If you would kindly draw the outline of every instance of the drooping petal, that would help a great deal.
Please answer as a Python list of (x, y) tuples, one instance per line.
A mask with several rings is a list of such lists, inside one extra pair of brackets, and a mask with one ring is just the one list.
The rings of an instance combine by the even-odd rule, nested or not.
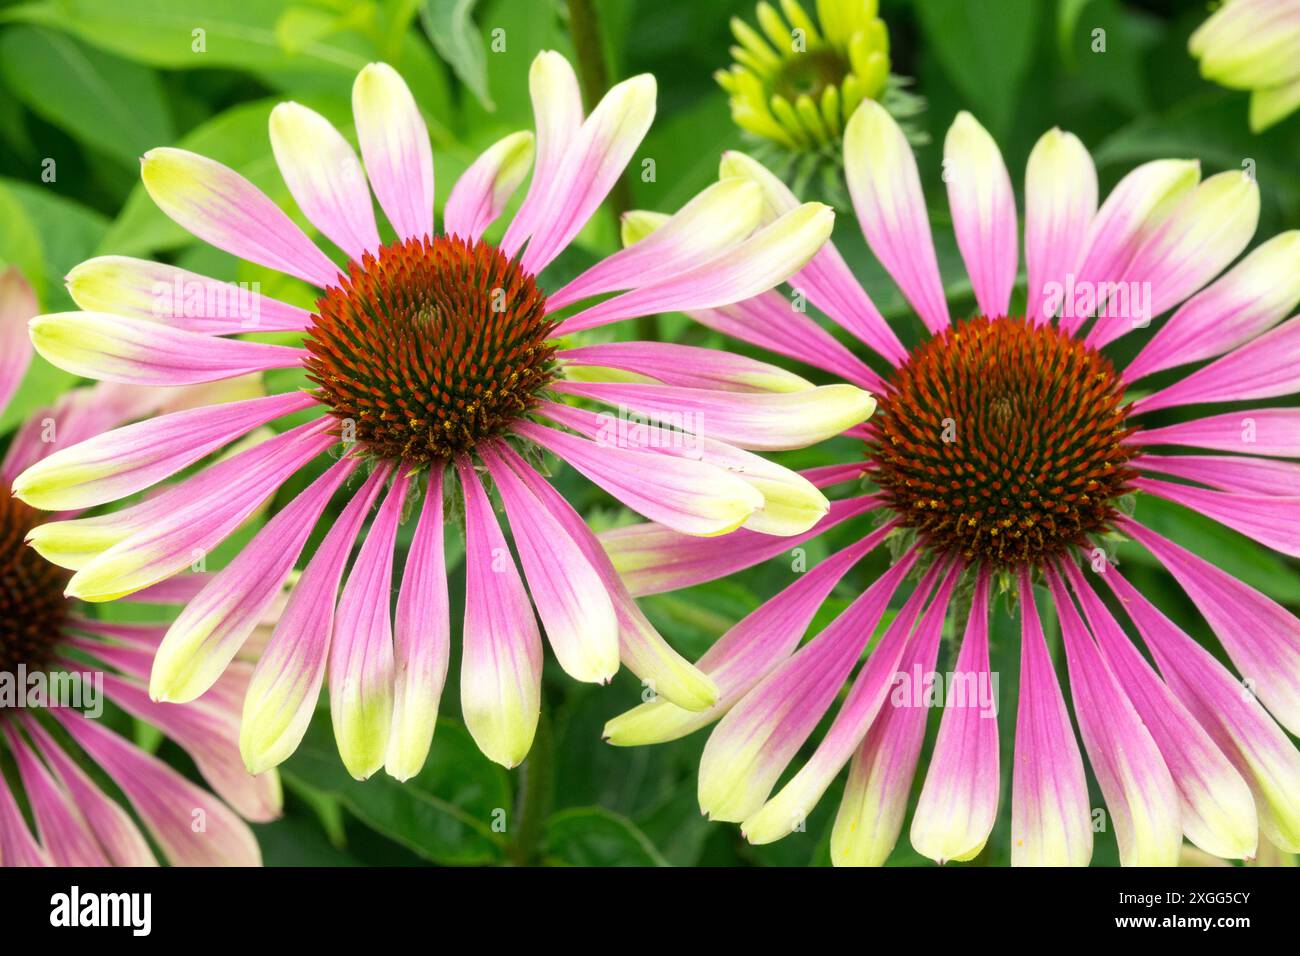
[(1262, 835), (1289, 852), (1300, 852), (1300, 753), (1249, 690), (1236, 680), (1211, 654), (1175, 626), (1112, 567), (1102, 577), (1118, 597), (1138, 629), (1175, 695), (1202, 725), (1252, 789)]
[(618, 621), (621, 660), (649, 688), (672, 703), (692, 711), (704, 710), (717, 700), (718, 690), (713, 681), (685, 659), (668, 644), (648, 620), (632, 598), (599, 542), (580, 516), (557, 491), (504, 442), (498, 449), (499, 454), (582, 550), (584, 557), (600, 574), (614, 606)]
[[(275, 437), (224, 463), (248, 464), (218, 493), (211, 474), (218, 466), (208, 469), (206, 485), (213, 493), (185, 502), (178, 494), (188, 483), (178, 485), (140, 507), (144, 510), (156, 511), (162, 498), (175, 505), (169, 513), (161, 514), (83, 565), (68, 583), (66, 594), (90, 601), (108, 601), (153, 584), (202, 559), (239, 527), (286, 479), (336, 441), (320, 419)], [(222, 475), (237, 470), (223, 468)]]
[(1022, 610), (1020, 682), (1012, 786), (1012, 863), (1016, 866), (1086, 866), (1091, 858), (1093, 842), (1089, 801), (1082, 761), (1044, 638), (1027, 570), (1019, 575), (1019, 597)]
[(359, 72), (352, 89), (353, 114), (362, 158), (374, 193), (394, 229), (402, 239), (420, 239), (433, 234), (434, 168), (427, 128), (412, 94), (401, 76), (387, 63), (371, 63)]
[(755, 183), (739, 178), (729, 178), (713, 184), (698, 194), (648, 237), (605, 258), (547, 297), (547, 311), (553, 312), (586, 298), (611, 291), (628, 289), (669, 279), (745, 239), (759, 223), (762, 210), (762, 195)]
[(542, 402), (538, 409), (541, 414), (603, 445), (654, 449), (662, 453), (715, 465), (747, 482), (763, 496), (763, 504), (746, 519), (741, 528), (769, 535), (789, 536), (805, 533), (826, 515), (830, 506), (824, 494), (807, 478), (757, 455), (716, 440), (695, 436), (605, 412), (598, 413), (552, 402)]
[(473, 465), (463, 456), (455, 462), (464, 495), (466, 547), (466, 594), (461, 681), (461, 700), (467, 729), (484, 754), (507, 768), (519, 765), (530, 749), (539, 719), (542, 657), (541, 639), (529, 597)]
[(121, 256), (103, 256), (87, 260), (74, 267), (66, 276), (66, 288), (76, 304), (85, 312), (102, 313), (157, 322), (187, 331), (212, 335), (305, 330), (312, 322), (311, 312), (261, 294), (258, 284), (227, 283), (166, 264)]
[(193, 700), (212, 686), (281, 594), (310, 533), (337, 489), (352, 475), (358, 461), (344, 457), (275, 515), (229, 564), (214, 575), (195, 598), (189, 601), (170, 627), (158, 649), (150, 679), (150, 696), (159, 701), (183, 703)]
[(237, 257), (291, 275), (322, 288), (335, 282), (339, 270), (278, 206), (243, 176), (218, 162), (182, 149), (163, 147), (147, 151), (142, 160), (142, 181), (147, 192), (163, 212), (197, 238)]
[(767, 291), (787, 279), (809, 261), (831, 234), (834, 218), (834, 211), (821, 203), (806, 203), (759, 230), (744, 240), (673, 276), (635, 288), (583, 310), (562, 322), (555, 330), (557, 335), (565, 335), (641, 315), (663, 312), (711, 309), (742, 301)]
[(316, 399), (303, 391), (181, 411), (125, 426), (56, 452), (26, 470), (14, 482), (12, 492), (36, 508), (52, 512), (83, 509), (118, 500), (154, 485), (265, 423), (316, 405)]
[(21, 810), (14, 798), (6, 781), (4, 785), (0, 785), (0, 859), (5, 867), (44, 867), (54, 865), (48, 853), (38, 842), (28, 827)]
[(375, 470), (342, 511), (303, 572), (253, 674), (246, 694), (240, 728), (240, 750), (249, 772), (258, 774), (278, 765), (295, 751), (309, 724), (324, 677), (335, 616), (337, 593), (347, 560), (362, 525), (391, 470), (383, 466)]
[(970, 113), (963, 111), (958, 113), (944, 140), (944, 173), (957, 243), (967, 269), (981, 313), (991, 318), (1006, 316), (1018, 268), (1017, 220), (1015, 200), (1009, 175), (999, 149), (989, 133)]
[(1045, 571), (1063, 633), (1074, 710), (1090, 763), (1111, 815), (1122, 866), (1176, 866), (1182, 842), (1179, 793), (1155, 741), (1093, 642), (1056, 570), (1050, 567)]
[[(859, 811), (870, 807), (864, 817), (844, 814), (844, 803), (836, 820), (842, 838), (856, 824), (873, 823), (860, 829), (875, 830), (872, 842), (887, 857), (901, 829), (906, 802), (924, 736), (928, 708), (925, 702), (885, 700), (902, 673), (904, 682), (925, 681), (924, 675), (933, 673), (950, 596), (960, 574), (959, 569), (936, 561), (912, 598), (887, 630), (861, 670), (833, 723), (807, 763), (758, 811), (744, 821), (741, 830), (752, 843), (766, 843), (786, 835), (805, 821), (832, 781), (856, 751), (867, 769), (864, 793), (874, 795), (855, 807)], [(930, 606), (912, 634), (918, 611), (942, 573), (943, 579)], [(832, 833), (832, 859), (838, 864), (849, 862), (843, 846)]]
[(791, 654), (807, 630), (816, 612), (850, 568), (880, 543), (892, 528), (881, 528), (797, 576), (794, 582), (733, 626), (699, 659), (697, 666), (717, 682), (719, 694), (716, 704), (702, 711), (689, 711), (661, 698), (648, 701), (606, 722), (603, 737), (615, 746), (631, 746), (675, 740), (717, 720)]
[(426, 496), (406, 560), (395, 613), (394, 646), (395, 683), (392, 727), (385, 767), (388, 773), (400, 781), (416, 776), (425, 763), (436, 726), (438, 707), (448, 669), (450, 633), (449, 601), (443, 538), (443, 468), (439, 463), (430, 469)]
[(1300, 496), (1279, 497), (1269, 494), (1233, 493), (1209, 490), (1143, 477), (1132, 482), (1135, 488), (1182, 505), (1207, 516), (1273, 549), (1294, 557), (1300, 557)]
[(825, 713), (861, 654), (894, 593), (916, 559), (914, 552), (880, 577), (829, 626), (764, 679), (724, 716), (710, 736), (700, 762), (698, 793), (701, 810), (713, 819), (742, 821), (761, 808), (783, 770)]
[(866, 99), (846, 124), (844, 139), (845, 175), (858, 221), (870, 247), (932, 334), (949, 326), (949, 315), (915, 158), (906, 137), (894, 119), (877, 101)]
[(1150, 234), (1136, 252), (1121, 281), (1150, 287), (1150, 303), (1135, 315), (1111, 308), (1109, 316), (1096, 323), (1085, 341), (1097, 349), (1129, 331), (1142, 326), (1205, 286), (1244, 250), (1256, 230), (1260, 208), (1259, 189), (1253, 178), (1245, 173), (1228, 171), (1203, 180)]
[(1300, 390), (1300, 317), (1295, 317), (1213, 362), (1187, 375), (1165, 388), (1132, 402), (1132, 412), (1146, 412), (1192, 403), (1240, 401), (1289, 395)]
[(1289, 231), (1278, 235), (1259, 246), (1228, 272), (1177, 310), (1147, 343), (1138, 355), (1122, 372), (1122, 379), (1129, 383), (1161, 370), (1217, 356), (1243, 345), (1281, 321), (1300, 301), (1300, 231)]
[(143, 320), (89, 312), (66, 312), (39, 316), (30, 322), (31, 343), (42, 356), (56, 366), (82, 376), (132, 385), (153, 386), (194, 385), (277, 368), (297, 368), (308, 354), (305, 349), (209, 336)]
[(745, 393), (650, 383), (588, 382), (556, 381), (554, 390), (634, 410), (657, 422), (683, 422), (691, 432), (743, 448), (765, 452), (801, 448), (831, 438), (869, 418), (877, 405), (870, 393), (843, 383), (787, 392)]
[(35, 822), (38, 842), (46, 851), (52, 864), (60, 867), (108, 865), (108, 860), (98, 844), (89, 826), (81, 816), (69, 794), (60, 787), (51, 773), (21, 738), (12, 722), (5, 722), (3, 728), (19, 772), (23, 792)]
[(1054, 292), (1064, 287), (1070, 276), (1076, 274), (1083, 261), (1088, 230), (1097, 212), (1098, 190), (1095, 166), (1086, 148), (1074, 134), (1053, 128), (1039, 139), (1030, 154), (1025, 175), (1025, 249), (1028, 300), (1026, 314), (1039, 324), (1052, 319), (1051, 307), (1062, 304)]
[(1176, 695), (1158, 678), (1086, 582), (1083, 573), (1071, 562), (1065, 564), (1066, 571), (1106, 662), (1154, 740), (1179, 792), (1181, 827), (1191, 842), (1220, 858), (1247, 858), (1254, 855), (1258, 834), (1257, 815), (1248, 785)]
[(353, 149), (331, 123), (318, 113), (295, 102), (281, 102), (271, 112), (269, 120), (270, 139), (276, 162), (294, 200), (310, 222), (354, 260), (360, 261), (365, 252), (376, 252), (380, 244), (371, 197), (364, 171)]
[(410, 478), (408, 470), (399, 468), (366, 536), (339, 596), (328, 661), (330, 710), (335, 736), (343, 763), (353, 777), (362, 781), (383, 766), (389, 745), (393, 707), (394, 660), (390, 597), (396, 536)]
[(567, 673), (579, 681), (608, 684), (619, 667), (618, 623), (615, 609), (602, 579), (578, 546), (488, 442), (479, 446), (479, 453), (499, 491), (531, 595), (556, 658)]
[(219, 799), (185, 779), (178, 772), (94, 721), (61, 708), (50, 711), (75, 740), (121, 789), (170, 862), (177, 866), (260, 866), (261, 852), (250, 828)]
[(24, 723), (25, 728), (54, 774), (70, 796), (112, 865), (126, 867), (155, 867), (158, 862), (140, 830), (127, 812), (103, 793), (33, 717), (28, 716)]
[[(282, 811), (282, 792), (278, 773), (274, 770), (255, 776), (248, 773), (241, 760), (237, 743), (237, 716), (205, 703), (181, 707), (151, 701), (142, 685), (113, 674), (105, 674), (103, 678), (105, 691), (110, 700), (135, 717), (157, 728), (185, 749), (208, 784), (245, 819), (262, 823), (278, 818)], [(102, 656), (112, 654), (112, 650), (102, 645), (95, 651)], [(142, 660), (138, 669), (143, 674), (147, 661)]]
[(1118, 526), (1154, 554), (1188, 594), (1217, 635), (1234, 664), (1249, 682), (1253, 692), (1287, 730), (1300, 733), (1300, 620), (1276, 602), (1226, 572), (1130, 519), (1120, 519)]
[(455, 183), (447, 199), (444, 210), (444, 233), (470, 240), (478, 240), (484, 232), (499, 216), (519, 185), (527, 175), (534, 157), (534, 137), (531, 131), (521, 131), (507, 135), (484, 151)]
[(590, 480), (644, 516), (683, 533), (709, 536), (723, 534), (738, 528), (752, 512), (763, 504), (762, 494), (745, 482), (713, 465), (632, 448), (605, 447), (559, 430), (522, 421), (514, 426), (515, 432), (560, 456)]
[(989, 665), (989, 573), (982, 569), (976, 579), (976, 588), (957, 660), (949, 681), (937, 740), (910, 828), (910, 841), (917, 851), (938, 862), (970, 860), (983, 849), (996, 820), (1000, 786), (997, 711)]

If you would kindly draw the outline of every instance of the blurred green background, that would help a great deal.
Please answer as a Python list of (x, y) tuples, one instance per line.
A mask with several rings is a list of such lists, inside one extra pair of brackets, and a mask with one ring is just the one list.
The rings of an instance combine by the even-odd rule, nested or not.
[[(272, 105), (290, 97), (321, 111), (351, 138), (350, 87), (357, 70), (372, 60), (385, 59), (404, 75), (424, 110), (434, 144), (439, 205), (477, 152), (508, 132), (533, 126), (526, 73), (536, 51), (551, 48), (575, 56), (568, 9), (563, 0), (374, 0), (39, 0), (0, 3), (0, 263), (17, 263), (37, 290), (45, 312), (72, 308), (61, 279), (74, 264), (97, 253), (159, 258), (221, 279), (260, 282), (264, 293), (311, 305), (307, 287), (202, 245), (157, 211), (139, 184), (138, 156), (155, 145), (179, 145), (218, 159), (249, 177), (302, 222), (274, 165), (265, 125)], [(380, 775), (363, 785), (350, 780), (337, 757), (327, 719), (317, 721), (300, 751), (285, 767), (286, 816), (257, 829), (268, 864), (571, 864), (824, 865), (839, 785), (831, 789), (803, 831), (764, 848), (745, 845), (735, 826), (704, 821), (695, 802), (695, 772), (705, 733), (662, 747), (619, 750), (599, 741), (604, 720), (638, 702), (640, 687), (625, 671), (608, 689), (576, 684), (547, 662), (543, 724), (529, 761), (512, 773), (487, 762), (459, 725), (455, 624), (452, 669), (428, 768), (407, 786)], [(1300, 223), (1300, 117), (1257, 137), (1246, 129), (1246, 97), (1205, 83), (1186, 52), (1187, 37), (1210, 9), (1198, 0), (882, 0), (896, 73), (910, 76), (929, 107), (916, 122), (930, 139), (918, 152), (944, 277), (958, 315), (974, 307), (952, 236), (939, 164), (944, 131), (959, 108), (973, 111), (1000, 142), (1019, 195), (1026, 155), (1041, 132), (1056, 124), (1079, 135), (1095, 157), (1104, 192), (1133, 165), (1158, 156), (1200, 158), (1205, 174), (1254, 163), (1264, 202), (1256, 242)], [(612, 80), (648, 70), (659, 79), (658, 117), (611, 204), (672, 211), (715, 178), (721, 150), (747, 147), (711, 74), (729, 63), (731, 14), (753, 21), (753, 4), (732, 0), (595, 0), (605, 67)], [(644, 602), (653, 621), (688, 657), (698, 657), (729, 625), (790, 582), (789, 560), (782, 557), (728, 580)], [(1138, 517), (1286, 604), (1300, 605), (1296, 565), (1186, 510), (1143, 499)], [(995, 621), (993, 667), (1000, 672), (1004, 779), (1003, 818), (977, 864), (1006, 864), (1011, 731), (1016, 707), (1017, 631), (1003, 612)], [(835, 240), (904, 341), (917, 341), (921, 327), (866, 249), (851, 214), (840, 215)], [(1134, 582), (1194, 634), (1216, 647), (1190, 603), (1139, 549), (1123, 548)], [(617, 208), (601, 210), (576, 244), (542, 278), (551, 288), (617, 246)], [(0, 435), (76, 381), (39, 360), (0, 423)], [(556, 480), (566, 495), (599, 529), (631, 519), (591, 485), (563, 472)], [(819, 629), (884, 567), (881, 555), (851, 573), (814, 623)], [(709, 345), (723, 340), (680, 316), (664, 316), (656, 327), (664, 339)], [(845, 440), (785, 457), (800, 466), (853, 460), (861, 450)], [(810, 564), (864, 529), (851, 522), (807, 546)], [(184, 754), (141, 727), (136, 737), (188, 772)], [(1116, 863), (1113, 837), (1101, 833), (1094, 863)], [(926, 863), (908, 847), (905, 830), (891, 863)], [(279, 505), (315, 477), (310, 468), (280, 492)], [(453, 622), (459, 621), (463, 574), (452, 576)], [(654, 182), (635, 175), (645, 157), (656, 161)], [(1105, 30), (1105, 53), (1091, 49), (1097, 29)], [(193, 51), (195, 28), (204, 30), (204, 52)], [(272, 388), (291, 387), (296, 373), (285, 372)], [(946, 642), (940, 671), (956, 653)]]

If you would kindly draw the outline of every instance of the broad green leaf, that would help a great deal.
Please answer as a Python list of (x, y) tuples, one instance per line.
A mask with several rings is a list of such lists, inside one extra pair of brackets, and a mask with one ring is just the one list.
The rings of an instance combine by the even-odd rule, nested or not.
[(6, 30), (0, 40), (0, 63), (10, 90), (32, 111), (96, 148), (132, 167), (143, 152), (172, 138), (173, 132), (161, 82), (155, 71), (85, 45), (67, 35), (42, 28), (19, 26)]
[(602, 807), (585, 807), (560, 811), (546, 821), (544, 837), (544, 856), (553, 864), (580, 866), (629, 866), (656, 867), (669, 865), (666, 859), (631, 821)]
[(368, 781), (356, 781), (348, 775), (339, 757), (327, 715), (319, 712), (297, 752), (283, 767), (286, 777), (298, 777), (312, 787), (334, 795), (350, 813), (367, 826), (432, 862), (448, 865), (485, 864), (501, 860), (506, 835), (493, 830), (494, 823), (501, 819), (508, 831), (512, 794), (508, 774), (481, 754), (465, 729), (453, 721), (440, 719), (427, 764), (418, 776), (402, 784), (380, 771)]
[(481, 38), (471, 16), (478, 0), (423, 0), (420, 9), (421, 22), (429, 38), (439, 53), (452, 67), (458, 77), (486, 109), (493, 110), (495, 106), (488, 92), (486, 60)]

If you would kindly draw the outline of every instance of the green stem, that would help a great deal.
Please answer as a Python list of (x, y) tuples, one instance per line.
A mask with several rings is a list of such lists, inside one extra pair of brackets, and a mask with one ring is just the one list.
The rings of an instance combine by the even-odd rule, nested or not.
[(549, 717), (544, 708), (540, 715), (537, 731), (529, 754), (521, 769), (522, 780), (517, 817), (519, 822), (514, 841), (510, 845), (510, 858), (515, 865), (526, 866), (533, 862), (538, 852), (546, 818), (549, 814), (553, 795), (553, 742)]
[[(590, 112), (609, 89), (609, 78), (603, 48), (599, 18), (593, 0), (568, 0), (570, 34), (578, 63), (578, 72), (586, 110)], [(632, 193), (625, 174), (615, 182), (606, 204), (614, 218), (615, 234), (618, 235), (622, 215), (632, 208)], [(658, 324), (656, 316), (640, 316), (635, 321), (636, 338), (643, 340), (653, 341), (658, 339)]]

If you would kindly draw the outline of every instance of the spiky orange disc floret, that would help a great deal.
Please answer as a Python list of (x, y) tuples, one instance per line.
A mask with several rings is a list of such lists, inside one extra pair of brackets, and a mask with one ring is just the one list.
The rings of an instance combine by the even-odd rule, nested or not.
[(14, 673), (19, 664), (24, 664), (28, 670), (36, 670), (48, 664), (61, 634), (68, 602), (62, 594), (71, 574), (48, 562), (23, 542), (26, 535), (41, 519), (41, 514), (10, 495), (8, 488), (0, 483), (0, 673)]
[(393, 243), (348, 265), (348, 276), (321, 296), (306, 342), (308, 378), (319, 386), (319, 396), (341, 422), (354, 422), (356, 440), (374, 457), (412, 463), (448, 458), (503, 432), (535, 403), (537, 393), (552, 379), (554, 346), (546, 342), (555, 324), (545, 317), (545, 299), (531, 276), (489, 244), (441, 236)]
[(1136, 451), (1122, 443), (1137, 427), (1127, 424), (1122, 387), (1110, 363), (1097, 352), (1050, 325), (1033, 326), (1019, 319), (977, 317), (960, 323), (916, 349), (905, 364), (893, 374), (871, 422), (876, 438), (868, 442), (869, 470), (889, 506), (936, 551), (958, 553), (968, 560), (1002, 566), (1040, 562), (1086, 542), (1088, 535), (1105, 529), (1135, 473), (1127, 464)]

